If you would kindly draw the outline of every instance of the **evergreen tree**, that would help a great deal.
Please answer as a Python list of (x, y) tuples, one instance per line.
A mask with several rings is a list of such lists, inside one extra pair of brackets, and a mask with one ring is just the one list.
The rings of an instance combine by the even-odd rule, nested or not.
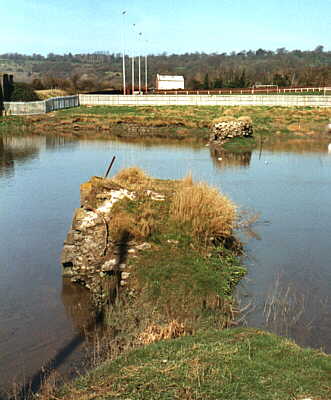
[(205, 75), (203, 86), (203, 89), (207, 90), (210, 89), (209, 76), (207, 72)]

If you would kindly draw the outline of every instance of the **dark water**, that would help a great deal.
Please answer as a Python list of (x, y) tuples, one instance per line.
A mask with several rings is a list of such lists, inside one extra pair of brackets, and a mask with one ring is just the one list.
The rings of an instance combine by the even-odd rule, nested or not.
[(103, 175), (112, 156), (116, 155), (117, 159), (112, 172), (131, 165), (138, 165), (151, 175), (160, 178), (181, 178), (191, 170), (195, 179), (207, 181), (229, 195), (240, 207), (261, 214), (246, 240), (248, 276), (240, 289), (241, 304), (251, 303), (246, 319), (248, 325), (268, 328), (278, 333), (291, 336), (300, 344), (331, 351), (331, 157), (327, 150), (327, 143), (307, 142), (280, 143), (262, 152), (258, 150), (239, 155), (215, 153), (207, 147), (190, 147), (179, 144), (173, 145), (132, 144), (106, 141), (72, 141), (61, 138), (30, 137), (26, 138), (0, 138), (0, 387), (6, 387), (13, 379), (21, 383), (33, 374), (48, 360), (66, 348), (69, 356), (60, 367), (68, 370), (74, 366), (82, 351), (83, 344), (79, 343), (70, 355), (70, 345), (88, 321), (88, 313), (84, 313), (86, 297), (81, 289), (63, 285), (59, 258), (65, 236), (71, 221), (73, 210), (79, 203), (79, 185), (93, 175)]

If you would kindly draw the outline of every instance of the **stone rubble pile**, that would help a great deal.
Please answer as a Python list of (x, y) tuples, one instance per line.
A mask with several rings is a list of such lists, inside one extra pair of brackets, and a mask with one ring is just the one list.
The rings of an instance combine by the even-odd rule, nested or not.
[(238, 137), (251, 137), (253, 134), (253, 128), (251, 120), (248, 118), (240, 118), (236, 119), (232, 118), (227, 119), (225, 118), (220, 118), (213, 121), (211, 127), (210, 142), (216, 144), (223, 144), (229, 140)]

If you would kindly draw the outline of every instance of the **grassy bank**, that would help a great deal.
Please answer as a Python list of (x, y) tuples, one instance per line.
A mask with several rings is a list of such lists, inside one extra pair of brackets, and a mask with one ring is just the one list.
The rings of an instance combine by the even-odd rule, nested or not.
[(0, 135), (21, 134), (28, 134), (32, 133), (33, 129), (30, 125), (30, 121), (28, 121), (25, 117), (15, 116), (1, 117), (0, 115)]
[(170, 138), (180, 140), (193, 138), (199, 141), (206, 141), (209, 136), (209, 127), (212, 120), (221, 116), (231, 116), (235, 117), (248, 116), (253, 120), (254, 132), (257, 137), (261, 136), (270, 139), (282, 137), (286, 138), (298, 136), (305, 137), (313, 137), (323, 134), (330, 117), (330, 109), (325, 108), (279, 107), (249, 107), (189, 106), (150, 107), (80, 106), (82, 107), (59, 111), (44, 115), (14, 118), (6, 117), (0, 126), (0, 133), (7, 129), (9, 124), (17, 126), (25, 126), (30, 132), (38, 134), (51, 134), (70, 135), (78, 137), (99, 137), (103, 138), (112, 137), (124, 137), (137, 138), (141, 137)]
[(236, 328), (222, 331), (211, 329), (198, 331), (194, 336), (187, 336), (173, 340), (164, 340), (124, 354), (114, 361), (105, 363), (87, 375), (82, 377), (69, 386), (63, 388), (56, 398), (69, 400), (112, 399), (189, 399), (214, 400), (218, 399), (249, 400), (297, 400), (301, 399), (326, 400), (331, 398), (331, 358), (317, 351), (302, 349), (290, 341), (262, 331)]

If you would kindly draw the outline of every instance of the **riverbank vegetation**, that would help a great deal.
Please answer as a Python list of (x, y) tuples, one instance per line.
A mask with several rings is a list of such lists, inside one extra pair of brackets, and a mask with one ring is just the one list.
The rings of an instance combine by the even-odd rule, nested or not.
[(73, 382), (57, 388), (46, 381), (37, 398), (44, 400), (53, 398), (70, 400), (115, 399), (230, 399), (297, 400), (307, 398), (326, 400), (331, 392), (330, 382), (331, 358), (320, 352), (301, 349), (292, 342), (268, 333), (252, 329), (232, 328), (238, 324), (238, 310), (233, 298), (233, 290), (245, 274), (245, 270), (240, 264), (241, 245), (233, 234), (239, 222), (235, 205), (215, 189), (201, 183), (194, 183), (190, 175), (180, 181), (165, 181), (152, 178), (136, 167), (122, 171), (113, 178), (114, 184), (124, 186), (136, 194), (134, 198), (120, 200), (112, 207), (110, 233), (128, 253), (125, 284), (119, 286), (117, 296), (104, 310), (104, 329), (95, 336), (94, 368)]
[[(85, 138), (109, 138), (120, 137), (133, 139), (156, 138), (183, 140), (194, 140), (200, 142), (207, 142), (210, 134), (210, 125), (213, 120), (222, 116), (239, 118), (245, 116), (250, 117), (253, 122), (253, 126), (255, 138), (266, 140), (277, 140), (281, 138), (308, 137), (312, 138), (323, 135), (330, 117), (330, 112), (329, 108), (293, 107), (287, 107), (211, 106), (151, 106), (147, 107), (121, 106), (81, 106), (77, 108), (58, 111), (43, 115), (23, 117), (3, 117), (0, 124), (0, 133), (8, 133), (12, 130), (16, 131), (24, 128), (24, 132), (36, 134), (52, 134)], [(257, 144), (251, 139), (250, 148)]]
[(330, 400), (331, 393), (330, 378), (331, 358), (320, 352), (301, 348), (290, 341), (265, 332), (252, 329), (218, 330), (212, 329), (202, 330), (191, 336), (185, 336), (172, 340), (165, 340), (144, 346), (124, 354), (113, 361), (104, 363), (94, 370), (60, 391), (55, 398), (68, 400), (115, 399), (172, 399), (189, 400), (193, 399), (206, 400), (226, 399), (241, 400), (255, 399), (260, 400), (301, 400), (305, 399), (318, 400)]

